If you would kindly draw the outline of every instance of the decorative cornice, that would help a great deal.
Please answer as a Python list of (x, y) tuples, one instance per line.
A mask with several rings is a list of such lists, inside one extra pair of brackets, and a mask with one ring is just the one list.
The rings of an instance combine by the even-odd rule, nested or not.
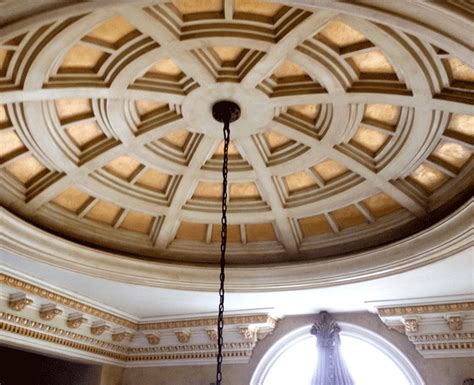
[(175, 334), (177, 338), (180, 343), (185, 344), (189, 342), (190, 340), (192, 335), (191, 331), (187, 330), (183, 330), (181, 331), (176, 331)]
[[(50, 325), (40, 322), (17, 316), (13, 314), (4, 312), (0, 312), (0, 320), (9, 324), (13, 324), (19, 326), (21, 326), (33, 331), (50, 334), (69, 339), (88, 346), (96, 346), (105, 350), (111, 350), (122, 353), (126, 353), (127, 348), (120, 345), (113, 344), (109, 342), (90, 337), (85, 335), (62, 328)], [(30, 337), (35, 338), (32, 334)]]
[[(46, 298), (56, 303), (102, 319), (119, 325), (125, 326), (133, 330), (141, 331), (204, 327), (212, 327), (217, 325), (216, 319), (211, 317), (198, 319), (175, 320), (155, 322), (134, 322), (91, 306), (70, 297), (68, 297), (12, 276), (0, 272), (0, 284), (7, 285), (39, 297)], [(268, 327), (275, 328), (279, 320), (267, 314), (253, 314), (251, 315), (232, 315), (224, 317), (225, 325), (264, 324)], [(21, 304), (25, 306), (27, 301)], [(56, 312), (60, 310), (56, 308)]]
[(33, 284), (11, 276), (1, 273), (0, 274), (0, 284), (8, 285), (8, 286), (16, 288), (30, 294), (44, 298), (54, 302), (60, 305), (63, 305), (91, 315), (126, 327), (132, 329), (137, 329), (137, 324), (131, 321), (115, 315), (78, 301), (70, 297), (65, 296), (43, 288)]
[(146, 336), (147, 340), (150, 345), (156, 345), (160, 343), (160, 336), (156, 334), (146, 334)]
[[(137, 326), (139, 331), (146, 330), (158, 330), (182, 328), (207, 327), (212, 327), (217, 325), (217, 321), (215, 317), (213, 318), (208, 318), (185, 320), (167, 321), (148, 323), (141, 323)], [(225, 316), (224, 321), (225, 325), (254, 324), (260, 323), (268, 325), (275, 328), (278, 320), (266, 314), (256, 314), (258, 315), (230, 316)]]
[(412, 335), (407, 338), (414, 343), (421, 343), (425, 344), (433, 342), (436, 343), (441, 343), (464, 342), (468, 342), (474, 338), (474, 332), (468, 332), (464, 333), (440, 333), (422, 334)]
[(425, 298), (424, 304), (420, 298), (419, 303), (407, 305), (402, 304), (388, 307), (383, 305), (377, 308), (378, 314), (387, 327), (407, 335), (408, 340), (414, 344), (416, 348), (425, 358), (438, 357), (467, 357), (474, 356), (474, 301), (452, 302), (435, 303), (429, 298)]
[[(41, 341), (57, 345), (116, 360), (116, 364), (125, 365), (125, 362), (155, 362), (166, 361), (181, 362), (185, 360), (210, 360), (216, 358), (216, 344), (211, 344), (183, 345), (151, 347), (147, 348), (139, 347), (128, 347), (85, 336), (81, 334), (57, 327), (34, 321), (8, 313), (0, 312), (0, 330), (7, 333), (19, 335), (29, 338), (33, 341)], [(256, 342), (232, 342), (223, 344), (223, 357), (249, 359)]]
[(99, 355), (111, 358), (122, 361), (126, 361), (127, 357), (126, 355), (112, 352), (102, 349), (93, 347), (89, 345), (72, 341), (70, 340), (31, 330), (26, 328), (1, 322), (0, 323), (0, 330), (29, 337), (38, 340), (60, 345), (71, 348), (84, 351), (90, 353)]
[[(131, 362), (140, 361), (161, 361), (184, 360), (203, 360), (216, 359), (217, 353), (213, 351), (203, 351), (201, 352), (187, 352), (155, 354), (156, 355), (136, 355), (128, 356), (127, 361)], [(223, 357), (235, 358), (238, 357), (244, 357), (248, 358), (251, 356), (251, 352), (247, 351), (229, 351), (223, 351)]]
[(467, 350), (474, 349), (474, 341), (467, 341), (465, 342), (440, 343), (436, 342), (437, 343), (417, 344), (416, 349), (420, 351), (446, 350)]
[(396, 307), (383, 307), (378, 309), (378, 314), (382, 317), (393, 316), (397, 315), (401, 316), (417, 314), (443, 313), (447, 312), (451, 312), (470, 311), (474, 310), (474, 301), (470, 301), (468, 302), (435, 304), (423, 305), (398, 306)]

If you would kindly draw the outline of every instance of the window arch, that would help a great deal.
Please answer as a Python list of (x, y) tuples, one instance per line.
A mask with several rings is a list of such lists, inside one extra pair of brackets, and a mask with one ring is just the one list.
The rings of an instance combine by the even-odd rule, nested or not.
[[(389, 385), (426, 385), (413, 365), (399, 349), (379, 335), (369, 330), (353, 324), (342, 322), (337, 322), (341, 330), (340, 334), (342, 343), (342, 353), (356, 385), (373, 385), (383, 383)], [(250, 385), (281, 385), (290, 383), (301, 385), (309, 385), (316, 365), (317, 353), (315, 337), (309, 333), (312, 325), (307, 325), (289, 333), (274, 344), (264, 356), (258, 365), (252, 377)]]

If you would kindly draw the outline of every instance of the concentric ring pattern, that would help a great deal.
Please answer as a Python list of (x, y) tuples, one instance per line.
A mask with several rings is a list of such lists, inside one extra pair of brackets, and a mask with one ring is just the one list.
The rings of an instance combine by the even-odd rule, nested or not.
[(220, 126), (211, 119), (211, 104), (226, 97), (242, 106), (242, 119), (233, 126), (229, 182), (229, 234), (228, 259), (231, 264), (290, 262), (336, 256), (390, 242), (418, 232), (465, 201), (470, 192), (474, 127), (474, 72), (466, 57), (460, 57), (434, 35), (420, 37), (402, 30), (338, 11), (247, 0), (176, 1), (168, 3), (117, 5), (67, 10), (3, 28), (0, 38), (0, 201), (8, 210), (47, 231), (90, 246), (129, 255), (181, 262), (216, 263), (219, 249), (222, 144)]

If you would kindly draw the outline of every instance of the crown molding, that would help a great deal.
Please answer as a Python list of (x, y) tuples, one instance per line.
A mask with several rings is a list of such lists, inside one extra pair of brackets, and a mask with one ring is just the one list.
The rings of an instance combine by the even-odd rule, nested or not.
[(414, 300), (380, 301), (374, 304), (380, 318), (387, 327), (407, 336), (408, 340), (413, 344), (418, 352), (425, 358), (470, 357), (474, 357), (474, 296), (470, 296), (446, 298), (442, 302), (439, 298), (421, 298)]
[[(456, 211), (429, 228), (405, 239), (378, 248), (344, 257), (315, 262), (281, 265), (262, 265), (255, 267), (228, 267), (226, 289), (230, 292), (253, 292), (316, 288), (359, 282), (405, 272), (440, 260), (467, 249), (472, 246), (472, 229), (470, 225), (472, 216), (473, 198)], [(2, 207), (0, 213), (0, 249), (20, 256), (68, 270), (87, 275), (120, 282), (181, 290), (214, 291), (218, 289), (214, 278), (219, 268), (203, 265), (187, 265), (139, 260), (90, 248), (55, 236), (24, 221)], [(112, 257), (115, 264), (109, 264)]]

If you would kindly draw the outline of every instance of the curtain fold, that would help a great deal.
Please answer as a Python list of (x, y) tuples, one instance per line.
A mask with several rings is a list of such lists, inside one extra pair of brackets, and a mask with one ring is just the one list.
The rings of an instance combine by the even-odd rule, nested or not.
[(339, 335), (340, 329), (338, 325), (331, 316), (324, 311), (319, 313), (319, 320), (312, 325), (311, 334), (315, 335), (317, 339), (318, 361), (311, 385), (355, 385), (341, 354), (340, 347), (341, 343)]

